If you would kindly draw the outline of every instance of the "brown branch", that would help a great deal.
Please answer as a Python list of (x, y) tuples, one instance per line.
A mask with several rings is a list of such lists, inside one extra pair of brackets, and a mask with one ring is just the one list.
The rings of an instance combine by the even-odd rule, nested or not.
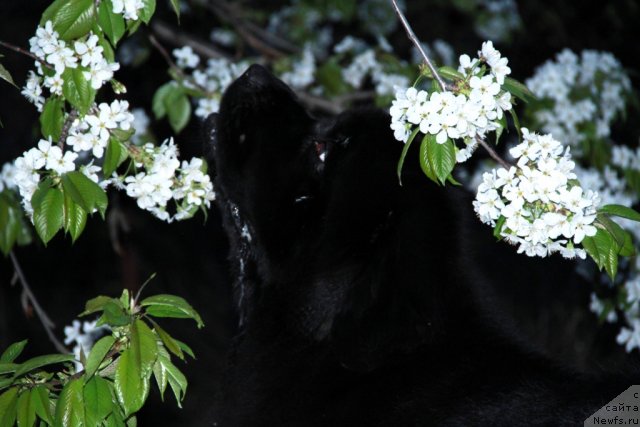
[(62, 129), (60, 138), (58, 144), (61, 149), (64, 150), (65, 143), (69, 133), (71, 126), (78, 116), (78, 112), (76, 109), (72, 109), (68, 115), (65, 121)]
[(200, 90), (208, 94), (208, 90), (204, 87), (195, 82), (190, 76), (186, 75), (182, 69), (176, 65), (171, 56), (168, 52), (157, 40), (152, 34), (148, 36), (150, 42), (159, 52), (163, 57), (171, 69), (178, 75), (181, 80), (190, 82), (192, 84)]
[(9, 43), (0, 40), (0, 46), (2, 46), (13, 51), (29, 57), (35, 60), (41, 64), (45, 67), (49, 69), (53, 69), (53, 67), (41, 58), (38, 57), (34, 54), (24, 49)]
[(14, 252), (10, 251), (9, 255), (14, 269), (15, 275), (23, 288), (23, 292), (31, 303), (47, 334), (50, 340), (54, 345), (57, 351), (66, 354), (70, 352), (58, 339), (53, 332), (55, 325), (46, 312), (41, 306), (30, 287), (22, 269)]
[(179, 31), (160, 21), (154, 21), (151, 26), (151, 29), (154, 35), (165, 42), (178, 46), (183, 46), (188, 45), (198, 54), (204, 57), (213, 59), (222, 58), (230, 59), (230, 56), (226, 53), (217, 49), (206, 42), (187, 33)]
[(396, 0), (391, 0), (393, 6), (406, 32), (409, 39), (411, 40), (418, 50), (427, 66), (438, 83), (442, 91), (447, 91), (447, 85), (439, 74), (432, 62), (424, 50), (419, 40), (412, 29), (406, 18), (404, 14), (399, 7)]
[(511, 165), (506, 161), (500, 157), (494, 149), (483, 139), (477, 136), (475, 138), (478, 143), (484, 148), (493, 159), (506, 169), (509, 170), (512, 165)]

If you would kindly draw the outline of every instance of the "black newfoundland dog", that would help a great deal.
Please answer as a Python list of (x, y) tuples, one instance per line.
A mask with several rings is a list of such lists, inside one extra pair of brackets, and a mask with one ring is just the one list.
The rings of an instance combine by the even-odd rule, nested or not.
[(229, 87), (222, 100), (219, 114), (207, 119), (215, 160), (217, 194), (231, 248), (230, 259), (235, 277), (234, 294), (241, 330), (234, 341), (220, 395), (204, 426), (464, 426), (581, 425), (587, 417), (632, 384), (630, 380), (600, 382), (559, 365), (530, 348), (506, 316), (493, 312), (492, 293), (496, 282), (515, 281), (529, 287), (552, 279), (560, 285), (577, 280), (562, 262), (530, 260), (492, 238), (491, 231), (473, 217), (470, 198), (459, 189), (438, 187), (426, 179), (420, 170), (415, 152), (407, 157), (401, 187), (394, 171), (403, 145), (393, 138), (387, 113), (376, 109), (350, 110), (331, 119), (316, 120), (299, 104), (293, 91), (259, 65), (254, 65)]

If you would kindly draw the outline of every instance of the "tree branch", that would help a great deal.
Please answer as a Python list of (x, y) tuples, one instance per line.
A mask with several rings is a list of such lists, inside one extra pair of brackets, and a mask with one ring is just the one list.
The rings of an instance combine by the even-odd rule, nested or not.
[(156, 21), (154, 20), (151, 26), (151, 29), (154, 35), (165, 42), (178, 46), (183, 46), (188, 45), (198, 54), (204, 57), (212, 59), (223, 58), (230, 59), (230, 56), (226, 53), (217, 49), (204, 41), (197, 38), (187, 33), (179, 31), (160, 21)]
[(35, 60), (41, 64), (46, 68), (53, 69), (53, 67), (45, 61), (34, 54), (24, 49), (9, 43), (0, 40), (0, 46), (2, 46), (13, 51), (29, 57)]
[(48, 315), (39, 303), (35, 295), (32, 291), (14, 252), (10, 251), (9, 255), (15, 272), (15, 276), (20, 283), (23, 289), (23, 292), (31, 303), (47, 334), (50, 340), (54, 345), (57, 351), (61, 353), (68, 354), (69, 350), (60, 342), (53, 332), (55, 325)]

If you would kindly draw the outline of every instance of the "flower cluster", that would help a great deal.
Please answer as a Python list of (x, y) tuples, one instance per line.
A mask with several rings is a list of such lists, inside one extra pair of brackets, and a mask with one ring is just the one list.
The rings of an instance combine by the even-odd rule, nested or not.
[[(131, 176), (119, 177), (116, 185), (124, 188), (128, 196), (135, 198), (139, 207), (152, 213), (158, 218), (168, 222), (185, 219), (191, 217), (197, 209), (204, 206), (209, 207), (211, 201), (215, 199), (212, 182), (206, 172), (205, 164), (200, 158), (194, 158), (189, 162), (183, 161), (181, 165), (178, 156), (178, 148), (170, 138), (159, 147), (149, 143), (143, 145), (136, 161), (136, 168), (145, 170)], [(172, 216), (167, 209), (169, 202), (173, 199), (176, 203), (176, 211)]]
[[(375, 86), (375, 91), (378, 96), (393, 95), (396, 87), (406, 87), (409, 83), (409, 79), (403, 75), (385, 70), (385, 65), (377, 60), (375, 49), (369, 48), (354, 57), (351, 63), (342, 70), (342, 77), (344, 81), (354, 88), (360, 88), (364, 83), (367, 76), (370, 76), (372, 82)], [(354, 51), (363, 46), (358, 39), (346, 38), (340, 44), (336, 45), (335, 52), (344, 53)], [(384, 50), (385, 39), (379, 37), (380, 48)]]
[[(488, 132), (498, 129), (504, 112), (512, 108), (510, 93), (502, 90), (501, 86), (510, 71), (507, 58), (503, 58), (490, 41), (483, 43), (482, 48), (478, 53), (479, 57), (472, 60), (468, 55), (461, 55), (459, 71), (463, 76), (461, 88), (453, 92), (428, 92), (414, 88), (398, 89), (390, 111), (395, 138), (405, 143), (416, 125), (423, 134), (435, 135), (437, 143), (442, 144), (449, 140), (462, 139), (467, 146), (463, 149), (457, 149), (456, 160), (461, 163), (469, 158), (477, 146), (476, 137), (483, 138)], [(483, 74), (483, 62), (490, 67), (490, 74)]]
[(135, 21), (139, 19), (139, 11), (144, 8), (144, 2), (141, 0), (112, 0), (113, 8), (113, 12), (118, 14), (122, 14), (125, 19)]
[(130, 130), (135, 116), (129, 112), (129, 102), (116, 100), (110, 104), (102, 103), (95, 108), (94, 114), (87, 114), (82, 119), (76, 119), (71, 126), (69, 134), (66, 143), (76, 152), (82, 152), (91, 150), (94, 157), (99, 159), (103, 157), (104, 152), (111, 136), (111, 132), (115, 129), (126, 131)]
[(314, 82), (314, 78), (316, 67), (315, 58), (309, 44), (307, 44), (303, 52), (301, 59), (293, 64), (291, 71), (284, 72), (281, 76), (282, 80), (290, 86), (296, 89), (302, 89), (308, 86)]
[(223, 58), (217, 59), (209, 59), (204, 69), (197, 68), (201, 62), (199, 57), (193, 52), (192, 48), (187, 46), (180, 49), (175, 49), (173, 53), (177, 61), (177, 65), (184, 69), (193, 68), (193, 71), (183, 83), (185, 87), (194, 90), (204, 91), (203, 97), (197, 99), (197, 106), (195, 111), (195, 115), (203, 119), (218, 111), (220, 101), (222, 94), (229, 84), (243, 73), (247, 69), (249, 64), (245, 62), (235, 63)]
[(518, 253), (543, 257), (558, 252), (566, 258), (586, 257), (585, 251), (577, 246), (585, 237), (595, 235), (596, 229), (593, 223), (596, 218), (596, 211), (600, 201), (599, 195), (591, 190), (585, 191), (578, 183), (569, 151), (550, 135), (539, 135), (522, 128), (523, 142), (510, 150), (511, 155), (518, 160), (517, 166), (509, 169), (501, 168), (484, 174), (473, 205), (481, 221), (494, 227), (498, 226), (500, 235), (512, 244), (519, 244)]
[(23, 95), (41, 111), (44, 104), (43, 86), (49, 89), (52, 95), (62, 95), (64, 86), (63, 73), (69, 68), (73, 69), (81, 67), (84, 76), (90, 83), (93, 89), (98, 89), (113, 77), (113, 73), (119, 69), (119, 63), (109, 63), (104, 55), (104, 49), (99, 44), (99, 37), (91, 32), (85, 38), (75, 41), (72, 47), (59, 38), (58, 34), (53, 28), (51, 21), (47, 21), (43, 27), (38, 27), (35, 36), (30, 39), (30, 51), (53, 69), (53, 73), (45, 72), (41, 63), (36, 62), (37, 73), (30, 73), (25, 86), (22, 91)]
[(611, 53), (586, 50), (579, 56), (566, 48), (556, 56), (555, 61), (550, 60), (537, 69), (534, 76), (527, 80), (527, 86), (540, 99), (553, 101), (553, 108), (548, 108), (545, 104), (535, 112), (535, 117), (544, 131), (550, 133), (578, 149), (579, 143), (588, 138), (606, 138), (610, 136), (611, 123), (625, 108), (625, 97), (631, 90), (630, 80), (617, 59)]
[(70, 326), (64, 326), (64, 333), (65, 335), (64, 344), (68, 345), (75, 343), (72, 353), (76, 359), (75, 365), (77, 373), (78, 372), (83, 369), (83, 365), (78, 361), (82, 360), (81, 354), (83, 354), (85, 358), (88, 355), (96, 341), (110, 330), (108, 326), (104, 325), (96, 327), (97, 319), (91, 322), (85, 321), (81, 323), (79, 320), (74, 320)]

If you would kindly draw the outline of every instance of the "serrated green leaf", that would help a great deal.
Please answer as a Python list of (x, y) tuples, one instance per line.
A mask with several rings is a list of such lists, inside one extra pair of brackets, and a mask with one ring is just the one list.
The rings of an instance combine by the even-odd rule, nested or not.
[(118, 400), (124, 411), (127, 416), (136, 412), (141, 408), (144, 403), (144, 381), (141, 375), (141, 367), (131, 351), (127, 349), (120, 355), (116, 369), (114, 387), (115, 393)]
[(126, 427), (126, 426), (123, 419), (122, 418), (118, 413), (118, 411), (113, 411), (107, 418), (105, 422), (104, 427)]
[(448, 139), (442, 144), (437, 143), (435, 139), (427, 139), (427, 157), (435, 175), (443, 186), (446, 181), (447, 177), (453, 170), (456, 164), (455, 151), (455, 147), (452, 141)]
[(44, 11), (40, 24), (43, 25), (48, 21), (52, 21), (53, 26), (62, 40), (73, 40), (88, 34), (96, 21), (96, 15), (95, 6), (93, 0), (56, 0)]
[(41, 114), (39, 119), (41, 127), (41, 132), (44, 138), (47, 139), (59, 140), (64, 124), (64, 100), (58, 97), (53, 96), (48, 99), (43, 108), (42, 114)]
[(31, 397), (31, 390), (26, 390), (19, 394), (17, 405), (17, 423), (18, 427), (32, 427), (36, 420), (36, 412)]
[(94, 313), (98, 311), (102, 311), (107, 303), (114, 300), (113, 298), (106, 296), (99, 296), (94, 298), (87, 301), (85, 305), (85, 310), (78, 316), (85, 316), (89, 314)]
[[(168, 377), (166, 369), (163, 366), (160, 360), (156, 360), (155, 364), (154, 362), (153, 372), (155, 380), (161, 395), (161, 398), (164, 402), (164, 393), (168, 384)], [(165, 349), (161, 349), (161, 351)]]
[(176, 341), (163, 329), (155, 322), (152, 321), (152, 324), (155, 331), (160, 338), (162, 342), (169, 351), (178, 357), (182, 360), (184, 360), (184, 355), (180, 347)]
[(631, 220), (640, 222), (640, 213), (629, 207), (627, 207), (622, 205), (611, 204), (600, 207), (598, 210), (599, 213), (604, 213), (610, 215), (626, 218)]
[(520, 141), (521, 140), (522, 140), (521, 126), (517, 115), (514, 109), (513, 108), (509, 110), (510, 114), (514, 123), (514, 127), (515, 127)]
[(167, 381), (173, 392), (179, 407), (181, 407), (181, 403), (187, 390), (187, 379), (177, 367), (171, 362), (169, 354), (164, 347), (160, 347), (158, 354), (158, 361), (161, 367), (164, 371), (164, 375), (166, 375)]
[(200, 316), (194, 308), (182, 298), (174, 295), (162, 294), (159, 295), (151, 296), (141, 301), (140, 305), (147, 308), (146, 309), (147, 314), (158, 317), (189, 318), (193, 319), (196, 321), (198, 328), (205, 326)]
[(591, 237), (585, 237), (582, 242), (582, 246), (597, 264), (600, 270), (604, 268), (609, 276), (613, 280), (617, 271), (618, 259), (618, 248), (612, 235), (605, 229), (598, 228), (595, 235)]
[(62, 77), (64, 81), (63, 86), (63, 94), (66, 100), (83, 115), (87, 113), (95, 100), (96, 91), (91, 85), (84, 75), (84, 71), (82, 67), (78, 67), (74, 68), (68, 68), (63, 72)]
[(129, 324), (131, 320), (130, 316), (126, 314), (121, 305), (111, 300), (106, 303), (103, 308), (103, 313), (98, 322), (100, 325), (105, 324), (112, 326), (123, 326)]
[(196, 358), (194, 353), (190, 347), (185, 343), (179, 340), (174, 338), (174, 341), (179, 345), (183, 352), (195, 359)]
[(188, 96), (181, 91), (172, 91), (165, 99), (165, 106), (168, 116), (169, 123), (173, 130), (178, 134), (188, 124), (191, 114), (191, 106)]
[(409, 137), (403, 148), (396, 170), (398, 178), (400, 185), (402, 185), (401, 176), (402, 168), (404, 164), (405, 159), (411, 144), (420, 130), (417, 126), (412, 132)]
[(87, 177), (82, 173), (78, 171), (74, 171), (62, 175), (61, 180), (64, 191), (70, 195), (73, 200), (77, 204), (88, 213), (92, 213), (97, 209), (103, 217), (108, 204), (107, 196), (104, 190), (97, 184)]
[(432, 165), (429, 159), (429, 148), (430, 144), (436, 144), (435, 135), (428, 134), (423, 137), (420, 147), (419, 156), (420, 165), (423, 172), (429, 179), (439, 184), (438, 180)]
[(4, 80), (15, 87), (15, 88), (19, 89), (17, 85), (15, 84), (13, 79), (9, 71), (1, 64), (0, 65), (0, 79)]
[(127, 156), (127, 152), (120, 142), (114, 139), (115, 138), (110, 138), (107, 147), (103, 164), (103, 173), (105, 177), (110, 177), (120, 164), (125, 160)]
[(15, 378), (19, 377), (27, 373), (44, 366), (61, 363), (70, 362), (74, 360), (74, 355), (56, 354), (52, 354), (48, 355), (37, 356), (26, 361), (19, 365), (15, 372), (13, 376)]
[[(115, 62), (115, 53), (113, 48), (111, 44), (104, 36), (104, 35), (98, 32), (98, 38), (99, 36), (98, 45), (103, 48), (103, 55), (106, 60), (110, 63)], [(112, 83), (115, 79), (111, 79)]]
[(50, 425), (53, 424), (53, 417), (51, 411), (50, 404), (49, 393), (47, 389), (44, 385), (38, 385), (32, 389), (31, 396), (32, 404), (38, 417)]
[(625, 239), (623, 244), (620, 248), (619, 251), (619, 255), (621, 256), (630, 257), (635, 255), (636, 254), (636, 250), (631, 236), (630, 233), (625, 231)]
[(83, 390), (84, 382), (80, 379), (73, 379), (66, 384), (61, 392), (56, 405), (55, 416), (55, 425), (63, 427), (79, 427), (84, 425), (84, 401)]
[(98, 10), (98, 23), (106, 35), (115, 47), (126, 31), (125, 22), (123, 15), (118, 13), (113, 13), (113, 7), (112, 0), (103, 0), (100, 4)]
[(87, 212), (81, 207), (75, 203), (69, 193), (65, 192), (64, 195), (64, 220), (63, 227), (66, 232), (69, 232), (72, 238), (72, 242), (75, 242), (85, 228), (87, 217)]
[(85, 382), (89, 381), (98, 370), (104, 359), (115, 343), (115, 339), (109, 335), (102, 338), (95, 343), (86, 359), (85, 366)]
[(0, 395), (0, 427), (13, 427), (16, 419), (17, 413), (17, 397), (18, 391), (17, 387), (12, 387)]
[(63, 208), (64, 198), (63, 194), (59, 189), (47, 187), (43, 180), (32, 197), (32, 205), (34, 210), (33, 219), (36, 231), (45, 245), (49, 242), (62, 227), (63, 223)]
[(83, 393), (85, 406), (85, 424), (87, 427), (92, 426), (100, 426), (102, 422), (107, 416), (113, 412), (113, 403), (109, 383), (108, 381), (98, 376), (94, 376), (85, 384)]
[(22, 341), (16, 342), (12, 344), (4, 351), (0, 357), (0, 362), (9, 363), (13, 362), (22, 352), (27, 344), (28, 340), (24, 340)]
[(156, 0), (142, 0), (144, 6), (139, 11), (139, 16), (140, 20), (146, 24), (148, 24), (152, 17), (155, 12), (156, 6)]
[(153, 367), (153, 365), (158, 356), (158, 348), (155, 335), (143, 320), (138, 319), (133, 324), (131, 328), (130, 343), (130, 347), (129, 349), (136, 363), (139, 364), (142, 378), (148, 378), (151, 374)]
[(606, 214), (601, 214), (601, 213), (597, 215), (597, 222), (605, 228), (610, 234), (614, 238), (615, 242), (618, 247), (622, 247), (624, 245), (626, 232), (614, 221), (609, 218)]

